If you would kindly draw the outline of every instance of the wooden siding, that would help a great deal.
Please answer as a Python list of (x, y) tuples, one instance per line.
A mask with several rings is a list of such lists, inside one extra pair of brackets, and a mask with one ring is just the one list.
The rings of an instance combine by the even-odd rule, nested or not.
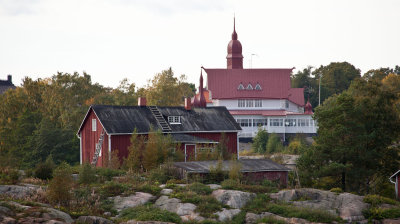
[(285, 187), (287, 186), (288, 178), (288, 172), (286, 171), (261, 171), (259, 172), (243, 172), (243, 177), (253, 182), (262, 182), (263, 180), (267, 180), (274, 181), (279, 180), (280, 185)]
[(118, 150), (118, 154), (121, 162), (122, 162), (124, 157), (125, 159), (128, 155), (128, 148), (130, 145), (130, 141), (131, 135), (112, 135), (111, 138), (111, 150), (112, 152), (116, 150)]
[[(229, 132), (224, 134), (227, 136), (228, 141), (227, 148), (228, 146), (228, 151), (233, 154), (237, 154), (237, 133), (235, 132)], [(221, 133), (219, 132), (215, 132), (217, 133), (187, 133), (187, 134), (198, 137), (213, 140), (217, 142), (219, 142), (221, 137)]]
[[(93, 111), (94, 110), (91, 110), (88, 115), (86, 120), (84, 122), (83, 126), (81, 130), (82, 148), (82, 163), (91, 163), (95, 152), (96, 143), (98, 143), (103, 127)], [(96, 165), (97, 166), (102, 166), (103, 164), (103, 160), (108, 159), (106, 155), (107, 155), (108, 147), (108, 137), (107, 133), (105, 133), (103, 142), (102, 147), (101, 158), (100, 156)], [(92, 119), (96, 119), (96, 131), (92, 131)]]

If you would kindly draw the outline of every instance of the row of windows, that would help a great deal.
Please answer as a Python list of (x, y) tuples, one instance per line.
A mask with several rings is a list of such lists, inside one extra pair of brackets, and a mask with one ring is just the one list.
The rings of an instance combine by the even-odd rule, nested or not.
[(180, 116), (168, 116), (168, 123), (173, 124), (179, 124), (181, 123), (180, 118)]
[(239, 99), (238, 102), (238, 107), (262, 107), (262, 100), (255, 99), (257, 100), (249, 99)]
[[(312, 119), (292, 119), (274, 118), (270, 118), (269, 121), (269, 126), (278, 127), (283, 127), (284, 125), (287, 127), (297, 127), (295, 126), (303, 127), (314, 126), (314, 120)], [(253, 127), (264, 126), (268, 126), (268, 119), (237, 119), (237, 123), (242, 127)]]
[(249, 83), (245, 89), (244, 85), (241, 83), (240, 83), (237, 89), (240, 90), (262, 90), (262, 88), (261, 88), (260, 84), (257, 83), (255, 87), (253, 89), (253, 86)]

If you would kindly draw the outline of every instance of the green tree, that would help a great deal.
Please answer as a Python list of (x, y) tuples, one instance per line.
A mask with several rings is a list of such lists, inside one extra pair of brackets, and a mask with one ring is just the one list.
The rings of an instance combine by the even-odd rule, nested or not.
[(277, 152), (279, 152), (283, 150), (283, 146), (280, 137), (275, 133), (271, 133), (268, 138), (268, 141), (266, 147), (266, 152), (271, 154)]
[(256, 135), (253, 139), (252, 148), (254, 152), (261, 153), (265, 153), (268, 140), (268, 132), (264, 129), (260, 127), (259, 127)]
[(319, 80), (313, 75), (311, 66), (308, 66), (308, 67), (302, 70), (291, 76), (291, 84), (292, 88), (304, 88), (304, 97), (305, 101), (309, 99), (314, 109), (318, 104), (318, 87), (319, 89), (318, 82)]

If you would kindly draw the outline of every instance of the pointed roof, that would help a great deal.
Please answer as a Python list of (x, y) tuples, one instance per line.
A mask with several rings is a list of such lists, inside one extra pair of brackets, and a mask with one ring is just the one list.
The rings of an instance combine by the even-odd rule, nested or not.
[(198, 108), (201, 107), (206, 107), (206, 99), (205, 99), (203, 91), (204, 91), (203, 86), (203, 82), (202, 69), (201, 67), (200, 83), (199, 88), (199, 92), (198, 96), (197, 93), (194, 98), (193, 106)]
[(229, 43), (227, 49), (227, 68), (230, 69), (243, 69), (243, 63), (242, 46), (239, 40), (238, 41), (238, 36), (236, 32), (235, 25), (235, 16), (234, 19), (234, 29), (232, 35), (232, 39)]

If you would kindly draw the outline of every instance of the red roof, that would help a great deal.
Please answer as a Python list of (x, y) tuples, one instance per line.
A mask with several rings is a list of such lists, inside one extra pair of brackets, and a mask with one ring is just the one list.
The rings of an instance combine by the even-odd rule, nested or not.
[[(207, 86), (211, 93), (213, 99), (227, 99), (248, 98), (287, 99), (301, 106), (304, 106), (303, 88), (291, 88), (290, 79), (290, 75), (293, 69), (205, 69), (207, 76)], [(246, 87), (251, 84), (254, 90), (246, 90)], [(261, 90), (256, 90), (254, 89), (257, 84), (261, 85)], [(245, 89), (243, 90), (237, 90), (241, 83)]]
[(253, 115), (272, 116), (279, 116), (296, 115), (306, 115), (302, 113), (288, 112), (290, 111), (280, 110), (230, 110), (228, 111), (232, 114), (230, 115)]
[[(203, 94), (206, 101), (206, 103), (212, 103), (212, 100), (210, 99), (209, 92), (207, 89), (203, 89)], [(199, 97), (200, 93), (198, 93), (194, 96), (196, 97)]]

